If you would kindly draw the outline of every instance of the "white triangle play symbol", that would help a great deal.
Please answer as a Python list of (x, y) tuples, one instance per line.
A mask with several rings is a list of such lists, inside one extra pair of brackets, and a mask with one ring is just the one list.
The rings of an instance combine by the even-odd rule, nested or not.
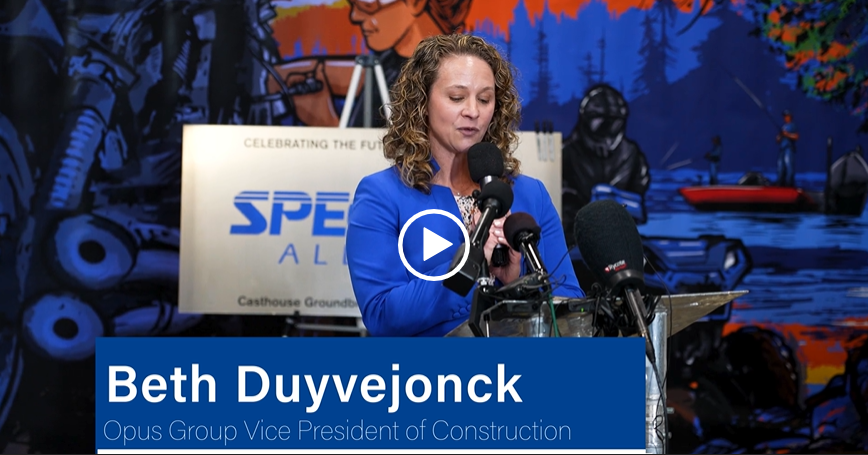
[(423, 228), (423, 261), (426, 261), (446, 249), (452, 245), (452, 243), (440, 236), (434, 233), (427, 228)]

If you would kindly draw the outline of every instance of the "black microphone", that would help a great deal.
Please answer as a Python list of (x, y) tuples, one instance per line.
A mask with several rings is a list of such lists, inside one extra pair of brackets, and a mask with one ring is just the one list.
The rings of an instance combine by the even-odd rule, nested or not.
[(467, 153), (468, 166), (471, 179), (482, 187), (494, 180), (500, 179), (504, 171), (503, 156), (500, 150), (495, 144), (488, 142), (480, 142), (470, 147)]
[(481, 213), (476, 226), (470, 237), (471, 244), (476, 247), (481, 248), (487, 240), (491, 225), (495, 219), (503, 217), (509, 210), (513, 202), (514, 195), (510, 186), (506, 183), (500, 180), (494, 180), (483, 186), (478, 198), (478, 203)]
[(510, 210), (513, 200), (513, 193), (511, 187), (500, 179), (504, 172), (503, 155), (497, 146), (489, 142), (481, 142), (470, 147), (467, 158), (470, 176), (473, 181), (479, 183), (481, 190), (474, 194), (477, 200), (477, 205), (481, 213), (474, 231), (471, 237), (471, 243), (475, 246), (481, 247), (486, 242), (491, 225), (495, 219), (503, 217)]
[[(468, 166), (471, 179), (475, 182), (479, 184), (481, 188), (494, 181), (500, 179), (504, 171), (503, 156), (500, 150), (495, 144), (488, 142), (483, 142), (472, 145), (468, 152)], [(501, 267), (509, 264), (509, 255), (507, 246), (499, 245), (493, 249), (490, 263), (494, 267)], [(484, 201), (477, 196), (477, 201), (481, 204)]]
[(506, 220), (503, 227), (504, 234), (511, 248), (517, 251), (521, 251), (526, 262), (531, 270), (542, 277), (546, 277), (548, 273), (540, 255), (537, 245), (540, 239), (541, 228), (530, 214), (523, 212), (516, 212), (511, 214)]
[(514, 195), (510, 186), (499, 178), (503, 170), (503, 161), (501, 151), (491, 143), (479, 143), (471, 147), (468, 152), (468, 160), (471, 171), (471, 176), (476, 181), (481, 182), (481, 190), (476, 197), (481, 214), (473, 231), (470, 235), (470, 245), (463, 244), (458, 250), (454, 256), (450, 270), (454, 270), (463, 257), (465, 249), (470, 248), (468, 259), (459, 272), (443, 281), (445, 287), (465, 297), (486, 268), (483, 246), (487, 240), (491, 225), (495, 219), (503, 217), (511, 207)]
[(459, 272), (443, 281), (445, 287), (465, 297), (481, 275), (483, 270), (487, 270), (484, 254), (483, 246), (488, 238), (490, 227), (494, 220), (501, 217), (507, 213), (513, 202), (513, 193), (509, 185), (499, 180), (494, 180), (483, 187), (479, 197), (481, 213), (474, 231), (470, 235), (470, 245), (462, 244), (454, 256), (450, 270), (454, 269), (463, 257), (465, 249), (470, 248), (468, 259)]
[(622, 295), (632, 314), (639, 334), (646, 339), (646, 352), (653, 363), (655, 359), (654, 349), (648, 333), (644, 301), (641, 294), (645, 289), (643, 247), (636, 223), (625, 208), (613, 200), (604, 199), (592, 202), (580, 209), (576, 215), (573, 233), (584, 261), (601, 283), (610, 290), (610, 295)]

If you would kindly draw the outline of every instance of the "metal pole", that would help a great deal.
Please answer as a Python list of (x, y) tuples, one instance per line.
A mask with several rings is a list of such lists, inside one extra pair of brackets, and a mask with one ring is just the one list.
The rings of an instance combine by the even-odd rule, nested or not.
[(655, 316), (649, 328), (649, 334), (655, 350), (655, 362), (664, 390), (661, 390), (649, 359), (646, 358), (646, 453), (661, 454), (667, 453), (668, 431), (667, 419), (666, 390), (665, 392), (667, 372), (666, 354), (668, 345), (669, 329), (669, 321), (670, 315), (662, 299), (655, 309)]
[(364, 108), (363, 113), (363, 126), (369, 129), (372, 125), (372, 117), (371, 113), (374, 79), (372, 70), (374, 66), (374, 60), (372, 56), (365, 56), (365, 74), (364, 97), (363, 104)]
[(350, 84), (341, 117), (339, 123), (339, 128), (345, 128), (347, 127), (354, 103), (355, 99), (355, 94), (358, 88), (358, 85), (362, 69), (362, 60), (357, 56), (353, 72), (351, 76)]
[(376, 77), (382, 104), (384, 108), (387, 124), (390, 120), (391, 116), (391, 102), (389, 93), (389, 89), (386, 84), (384, 72), (379, 61), (375, 61), (374, 72)]

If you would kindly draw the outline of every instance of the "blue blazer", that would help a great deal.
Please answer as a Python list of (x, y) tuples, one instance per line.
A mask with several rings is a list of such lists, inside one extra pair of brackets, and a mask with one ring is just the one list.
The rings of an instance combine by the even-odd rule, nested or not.
[[(346, 243), (347, 262), (352, 284), (365, 326), (372, 336), (443, 336), (468, 319), (474, 288), (465, 298), (449, 290), (439, 281), (428, 281), (418, 278), (405, 268), (399, 256), (398, 242), (401, 229), (410, 218), (422, 210), (439, 209), (451, 213), (461, 220), (460, 211), (450, 188), (433, 184), (430, 195), (409, 187), (402, 182), (395, 166), (361, 179), (349, 210)], [(521, 175), (514, 180), (512, 212), (528, 212), (541, 227), (541, 239), (538, 246), (542, 259), (556, 286), (553, 295), (571, 298), (584, 297), (569, 257), (562, 225), (548, 192), (540, 180)], [(422, 230), (408, 229), (404, 239), (405, 257), (412, 267), (426, 276), (445, 275), (450, 269), (452, 254), (441, 253), (426, 261), (422, 261)], [(427, 216), (424, 225), (455, 245), (463, 244), (464, 238), (457, 224), (443, 216)]]

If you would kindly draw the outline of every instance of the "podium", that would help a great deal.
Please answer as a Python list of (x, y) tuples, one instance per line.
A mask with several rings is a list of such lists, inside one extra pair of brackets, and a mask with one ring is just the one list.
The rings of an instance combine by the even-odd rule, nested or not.
[[(648, 328), (655, 353), (654, 365), (646, 357), (646, 453), (666, 453), (668, 428), (665, 424), (667, 413), (665, 387), (666, 382), (668, 338), (720, 307), (749, 292), (745, 290), (736, 291), (655, 296), (654, 317)], [(594, 316), (598, 299), (593, 298), (575, 299), (566, 299), (555, 297), (550, 303), (509, 300), (501, 301), (481, 313), (480, 328), (486, 337), (522, 337), (537, 338), (554, 336), (553, 314), (560, 337), (593, 337), (597, 331), (594, 322)], [(445, 337), (474, 337), (468, 322), (463, 323), (450, 332)], [(660, 389), (655, 373), (655, 367), (660, 376), (660, 384), (664, 384), (664, 389)], [(613, 304), (619, 305), (619, 298)]]

